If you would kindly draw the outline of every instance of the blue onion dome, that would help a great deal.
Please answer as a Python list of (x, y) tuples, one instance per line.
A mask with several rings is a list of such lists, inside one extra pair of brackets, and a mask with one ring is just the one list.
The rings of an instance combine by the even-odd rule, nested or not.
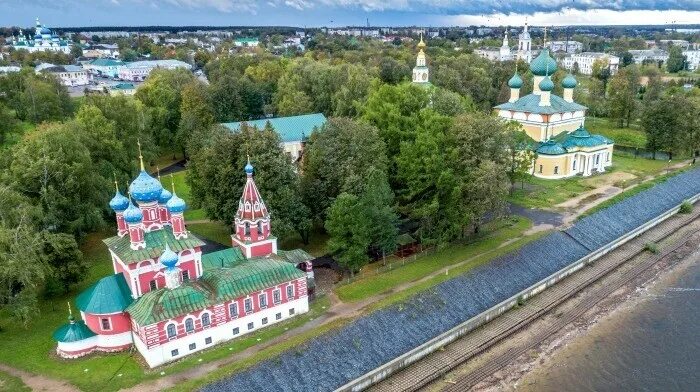
[(516, 72), (513, 76), (508, 82), (508, 86), (511, 88), (520, 89), (523, 85), (523, 81), (520, 76)]
[(164, 188), (163, 189), (159, 197), (159, 204), (166, 204), (172, 197), (172, 193), (168, 190)]
[(162, 185), (159, 181), (148, 174), (145, 170), (141, 170), (140, 174), (137, 177), (130, 185), (129, 189), (132, 196), (137, 202), (152, 202), (158, 200), (163, 189)]
[(562, 81), (562, 87), (565, 88), (575, 88), (577, 85), (577, 81), (573, 75), (572, 74), (568, 74)]
[(540, 82), (538, 86), (541, 91), (550, 92), (554, 89), (554, 84), (550, 77), (549, 76), (545, 76), (545, 78), (541, 81)]
[(245, 167), (244, 169), (247, 175), (248, 174), (252, 174), (254, 169), (252, 165), (248, 162)]
[(557, 69), (557, 65), (556, 61), (549, 54), (549, 50), (545, 48), (540, 53), (530, 64), (530, 69), (533, 74), (537, 76), (541, 76), (552, 75)]
[(180, 198), (174, 193), (170, 199), (166, 204), (167, 209), (171, 213), (179, 213), (183, 212), (186, 208), (186, 204), (184, 200)]
[(123, 212), (124, 220), (128, 223), (133, 223), (131, 224), (140, 223), (143, 219), (143, 214), (141, 210), (137, 207), (129, 200), (129, 205), (127, 209)]
[(164, 251), (161, 255), (159, 259), (160, 263), (164, 265), (166, 267), (170, 269), (174, 268), (178, 261), (178, 255), (170, 249), (168, 245), (166, 244)]
[(112, 209), (116, 212), (121, 212), (125, 210), (126, 210), (129, 205), (129, 200), (123, 195), (118, 191), (116, 191), (115, 196), (110, 200), (109, 204)]
[(51, 30), (44, 26), (41, 30), (41, 34), (52, 34)]

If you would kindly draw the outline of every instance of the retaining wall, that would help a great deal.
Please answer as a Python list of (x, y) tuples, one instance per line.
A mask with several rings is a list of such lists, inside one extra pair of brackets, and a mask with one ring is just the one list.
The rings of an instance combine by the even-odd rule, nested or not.
[[(434, 338), (410, 351), (352, 381), (338, 388), (335, 392), (346, 391), (360, 391), (387, 378), (394, 373), (434, 352), (465, 335), (482, 325), (506, 312), (517, 304), (519, 298), (526, 299), (539, 293), (579, 270), (587, 264), (601, 257), (664, 221), (679, 212), (682, 202), (639, 227), (569, 265), (474, 317)], [(700, 198), (700, 193), (686, 200), (695, 204)]]

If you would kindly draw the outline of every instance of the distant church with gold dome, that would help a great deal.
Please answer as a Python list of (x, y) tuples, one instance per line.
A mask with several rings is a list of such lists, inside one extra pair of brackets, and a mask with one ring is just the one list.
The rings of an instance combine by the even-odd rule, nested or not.
[(587, 108), (573, 101), (573, 92), (577, 85), (576, 79), (570, 73), (562, 80), (563, 98), (552, 93), (555, 86), (550, 76), (557, 70), (557, 62), (551, 57), (548, 49), (544, 48), (530, 64), (530, 69), (534, 77), (533, 93), (520, 97), (520, 91), (524, 83), (517, 71), (508, 82), (511, 91), (509, 101), (494, 107), (498, 117), (520, 123), (524, 132), (535, 141), (534, 147), (536, 154), (533, 171), (536, 178), (555, 179), (570, 177), (577, 175), (587, 176), (605, 171), (612, 163), (614, 141), (603, 136), (592, 134), (584, 128), (585, 117)]
[(424, 51), (426, 45), (421, 35), (420, 41), (417, 45), (418, 49), (419, 49), (416, 61), (416, 65), (413, 69), (412, 78), (412, 83), (421, 86), (427, 87), (432, 86), (429, 80), (429, 69), (427, 65), (426, 58)]

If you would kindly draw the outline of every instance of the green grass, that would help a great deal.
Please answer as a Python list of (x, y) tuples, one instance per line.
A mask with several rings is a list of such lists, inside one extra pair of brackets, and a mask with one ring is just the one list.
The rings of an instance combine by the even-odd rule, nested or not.
[(514, 191), (508, 198), (510, 202), (530, 208), (550, 208), (555, 205), (577, 196), (581, 193), (595, 188), (585, 183), (583, 177), (577, 177), (555, 180), (551, 180), (543, 179), (532, 176), (525, 180), (525, 190), (521, 189), (521, 184), (518, 182)]
[[(193, 205), (193, 200), (191, 194), (191, 190), (186, 180), (186, 170), (171, 174), (175, 185), (175, 189), (178, 196), (184, 200), (188, 205), (188, 209), (186, 210), (184, 215), (186, 220), (201, 220), (207, 218), (204, 209), (193, 209), (189, 208)], [(168, 176), (162, 179), (163, 185), (170, 190), (170, 177)]]
[(208, 222), (204, 223), (198, 223), (188, 224), (187, 227), (189, 231), (202, 238), (222, 244), (227, 245), (231, 245), (231, 233), (227, 225), (220, 222)]
[[(349, 284), (338, 287), (335, 291), (341, 300), (350, 302), (362, 300), (372, 296), (386, 292), (399, 285), (417, 280), (439, 270), (483, 253), (494, 249), (504, 242), (522, 235), (524, 231), (531, 227), (532, 223), (527, 219), (520, 217), (500, 221), (484, 228), (482, 237), (468, 244), (451, 245), (434, 253), (421, 257), (417, 260), (397, 267), (391, 270), (359, 279)], [(483, 262), (493, 259), (493, 254), (502, 254), (499, 249), (480, 258)]]
[(31, 391), (31, 389), (23, 383), (21, 379), (13, 376), (7, 373), (0, 371), (0, 392), (18, 392)]
[(668, 161), (660, 160), (655, 160), (638, 157), (637, 158), (626, 155), (618, 154), (613, 154), (612, 165), (612, 170), (625, 172), (639, 176), (644, 177), (652, 175), (657, 175), (665, 172), (669, 167)]
[(599, 134), (614, 140), (616, 145), (640, 148), (645, 148), (647, 140), (645, 132), (637, 128), (634, 123), (630, 128), (620, 128), (614, 119), (604, 118), (596, 118), (588, 117), (585, 124), (586, 128), (592, 133)]

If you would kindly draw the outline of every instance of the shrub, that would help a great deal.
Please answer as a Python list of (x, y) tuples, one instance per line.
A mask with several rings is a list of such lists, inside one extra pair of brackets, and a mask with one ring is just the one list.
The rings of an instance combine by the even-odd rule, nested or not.
[(691, 213), (693, 209), (693, 205), (688, 201), (684, 201), (681, 205), (679, 211), (679, 213), (683, 214), (687, 214)]
[(656, 244), (652, 242), (649, 242), (645, 244), (644, 250), (646, 250), (652, 253), (657, 254), (659, 251), (657, 244)]

